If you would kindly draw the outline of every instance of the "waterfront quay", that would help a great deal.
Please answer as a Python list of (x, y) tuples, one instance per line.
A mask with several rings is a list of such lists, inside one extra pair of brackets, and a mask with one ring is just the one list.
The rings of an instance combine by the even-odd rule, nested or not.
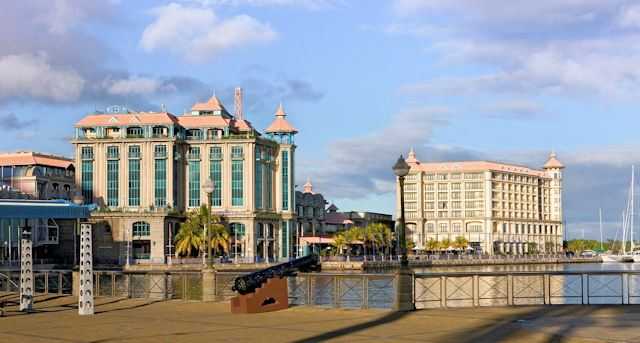
[(598, 342), (637, 342), (640, 338), (634, 324), (640, 319), (640, 306), (558, 306), (490, 307), (442, 310), (438, 309), (407, 312), (395, 312), (383, 310), (355, 310), (296, 307), (277, 312), (247, 315), (230, 314), (228, 302), (217, 303), (170, 301), (156, 302), (148, 300), (100, 298), (96, 300), (96, 314), (92, 316), (78, 316), (76, 308), (77, 300), (73, 297), (41, 297), (36, 298), (36, 312), (31, 314), (20, 313), (15, 307), (7, 307), (6, 317), (0, 318), (0, 342), (172, 342), (176, 341), (195, 342), (315, 342), (321, 341), (350, 342), (368, 341), (385, 342)]

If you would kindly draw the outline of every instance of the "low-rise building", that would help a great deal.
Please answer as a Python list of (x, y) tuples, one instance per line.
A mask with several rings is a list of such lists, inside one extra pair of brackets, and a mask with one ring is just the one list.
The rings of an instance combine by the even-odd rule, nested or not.
[[(412, 149), (406, 160), (411, 169), (405, 180), (404, 191), (407, 238), (413, 240), (417, 249), (425, 249), (428, 240), (442, 241), (446, 239), (453, 241), (459, 236), (465, 237), (475, 252), (493, 254), (499, 253), (520, 254), (539, 252), (553, 253), (562, 251), (563, 225), (562, 196), (563, 171), (564, 167), (553, 152), (541, 170), (518, 165), (486, 161), (438, 162), (421, 163)], [(398, 185), (397, 190), (397, 215), (400, 215), (400, 189)]]
[(9, 190), (16, 190), (27, 195), (31, 198), (40, 200), (59, 199), (70, 200), (75, 193), (75, 168), (72, 160), (68, 158), (59, 156), (34, 152), (18, 152), (14, 153), (0, 153), (0, 189)]

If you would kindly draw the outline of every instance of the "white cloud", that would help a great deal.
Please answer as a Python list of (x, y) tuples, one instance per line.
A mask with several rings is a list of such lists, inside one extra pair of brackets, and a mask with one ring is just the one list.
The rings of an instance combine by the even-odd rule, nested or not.
[(640, 28), (640, 5), (633, 5), (624, 8), (621, 12), (619, 19), (620, 26), (630, 28)]
[(273, 30), (269, 24), (263, 23), (247, 15), (240, 15), (226, 19), (218, 18), (212, 9), (208, 8), (184, 6), (174, 3), (161, 7), (156, 8), (151, 12), (156, 18), (143, 32), (140, 43), (143, 49), (148, 52), (166, 49), (192, 62), (204, 62), (212, 59), (226, 50), (252, 44), (272, 41), (277, 37), (277, 33)]
[(134, 94), (143, 95), (148, 95), (163, 91), (167, 91), (172, 92), (177, 90), (176, 85), (164, 83), (160, 80), (154, 78), (133, 76), (126, 79), (120, 79), (114, 80), (108, 79), (104, 81), (103, 85), (108, 93), (114, 95), (130, 95)]
[(184, 2), (191, 3), (197, 3), (206, 6), (219, 6), (223, 5), (230, 6), (246, 6), (244, 5), (260, 7), (281, 6), (290, 6), (303, 7), (309, 9), (315, 10), (329, 8), (333, 7), (342, 2), (342, 0), (184, 0)]
[(68, 102), (76, 100), (80, 96), (86, 81), (75, 71), (69, 68), (56, 67), (51, 65), (44, 54), (35, 55), (31, 54), (23, 54), (21, 55), (9, 55), (0, 57), (0, 98), (19, 97), (17, 98), (30, 97), (52, 101)]

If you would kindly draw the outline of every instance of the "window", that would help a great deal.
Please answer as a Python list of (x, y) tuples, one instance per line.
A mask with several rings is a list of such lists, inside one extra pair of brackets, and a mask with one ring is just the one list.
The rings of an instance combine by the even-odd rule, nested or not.
[(236, 234), (240, 237), (245, 235), (245, 225), (240, 223), (229, 223), (230, 231), (231, 236), (235, 237)]
[(210, 177), (213, 183), (214, 187), (211, 202), (212, 206), (222, 206), (222, 151), (221, 147), (210, 147)]
[(127, 128), (127, 137), (130, 138), (143, 138), (144, 136), (144, 132), (142, 127), (129, 127), (131, 128)]
[(457, 180), (461, 179), (461, 174), (459, 173), (452, 173), (450, 177), (453, 180)]
[(461, 223), (452, 223), (452, 232), (456, 232), (457, 233), (461, 232)]
[(135, 222), (132, 227), (132, 234), (134, 237), (145, 236), (149, 236), (150, 234), (150, 224), (146, 222)]
[(429, 210), (435, 209), (435, 205), (434, 202), (426, 202), (425, 205), (425, 209), (431, 209)]
[(263, 175), (261, 155), (261, 151), (260, 147), (256, 145), (255, 150), (255, 201), (255, 205), (257, 209), (261, 209), (263, 206)]
[(436, 177), (437, 180), (447, 180), (447, 174), (437, 174)]
[(128, 167), (128, 206), (140, 206), (140, 145), (134, 145), (129, 147), (128, 156), (129, 157), (128, 162), (129, 166)]
[(285, 221), (284, 220), (281, 224), (281, 251), (282, 257), (286, 257), (288, 256), (289, 244), (289, 223)]
[(444, 200), (448, 198), (448, 193), (446, 192), (439, 192), (438, 195), (438, 199), (440, 200)]
[(119, 148), (116, 146), (108, 146), (107, 151), (107, 206), (114, 207), (118, 207), (119, 185)]
[(431, 192), (430, 193), (426, 193), (426, 200), (435, 200), (435, 193)]
[(158, 145), (154, 146), (154, 157), (157, 158), (166, 158), (167, 156), (167, 150), (165, 145)]
[(448, 184), (444, 183), (440, 183), (442, 184), (438, 184), (438, 191), (447, 191), (448, 189)]
[(282, 206), (284, 210), (287, 210), (289, 206), (289, 168), (288, 163), (289, 165), (289, 160), (288, 151), (284, 150), (286, 151), (282, 151)]
[(426, 174), (425, 178), (427, 179), (425, 180), (430, 180), (430, 181), (435, 179), (435, 174)]
[(427, 226), (427, 232), (431, 233), (435, 232), (435, 225), (432, 223), (428, 223)]
[(81, 156), (82, 160), (81, 165), (81, 170), (82, 174), (81, 181), (82, 194), (86, 203), (93, 203), (93, 147), (82, 147), (81, 152)]
[(448, 227), (447, 223), (440, 223), (439, 228), (441, 229), (438, 231), (442, 232), (446, 232), (448, 231)]
[(200, 154), (200, 147), (191, 147), (189, 151), (189, 160), (188, 164), (189, 166), (189, 194), (188, 207), (200, 207), (200, 162), (199, 158)]
[(243, 159), (243, 148), (240, 146), (234, 146), (231, 151), (232, 165), (232, 178), (231, 182), (232, 186), (232, 206), (243, 206)]
[(426, 185), (426, 191), (434, 191), (435, 189), (435, 184), (431, 183), (427, 184)]
[(438, 204), (438, 209), (447, 209), (447, 202), (445, 201), (439, 201)]

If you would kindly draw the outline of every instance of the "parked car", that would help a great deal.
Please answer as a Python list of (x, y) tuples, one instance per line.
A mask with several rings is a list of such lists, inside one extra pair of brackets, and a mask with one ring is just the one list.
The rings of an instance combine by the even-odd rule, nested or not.
[(593, 257), (597, 254), (592, 250), (585, 250), (579, 255), (582, 257)]

